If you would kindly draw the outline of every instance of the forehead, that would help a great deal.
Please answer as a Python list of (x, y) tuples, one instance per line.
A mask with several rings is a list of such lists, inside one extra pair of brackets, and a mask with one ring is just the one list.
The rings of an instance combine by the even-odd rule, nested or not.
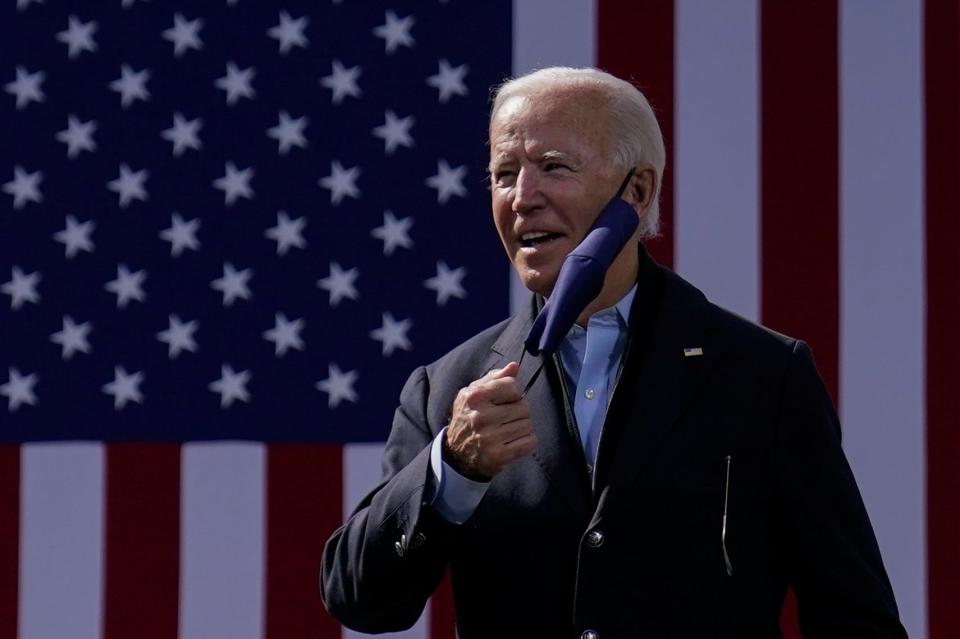
[(502, 103), (491, 121), (490, 128), (491, 157), (511, 152), (511, 147), (522, 145), (530, 150), (572, 152), (587, 152), (602, 153), (608, 145), (608, 121), (606, 101), (591, 92), (557, 89), (532, 94), (511, 96)]

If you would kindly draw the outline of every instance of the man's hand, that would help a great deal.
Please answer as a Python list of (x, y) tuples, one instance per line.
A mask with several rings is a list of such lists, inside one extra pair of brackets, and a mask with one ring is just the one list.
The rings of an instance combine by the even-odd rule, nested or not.
[(523, 396), (516, 378), (519, 366), (516, 362), (511, 362), (503, 368), (493, 370), (459, 391), (453, 405), (452, 417), (447, 429), (444, 443), (444, 458), (458, 473), (475, 480), (489, 480), (512, 462), (532, 452), (537, 442), (530, 418), (529, 406)]

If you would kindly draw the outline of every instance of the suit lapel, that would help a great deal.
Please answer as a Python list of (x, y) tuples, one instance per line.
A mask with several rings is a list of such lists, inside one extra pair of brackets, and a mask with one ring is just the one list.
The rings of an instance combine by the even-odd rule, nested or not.
[[(535, 309), (531, 303), (531, 311), (517, 316), (507, 327), (492, 348), (500, 356), (496, 366), (501, 367), (512, 361), (523, 359), (518, 376), (518, 382), (523, 389), (535, 374), (536, 376), (526, 395), (530, 408), (538, 444), (532, 456), (548, 478), (550, 484), (574, 512), (582, 513), (589, 508), (589, 487), (587, 483), (582, 452), (579, 448), (579, 442), (572, 436), (568, 427), (569, 421), (562, 401), (557, 400), (563, 397), (562, 382), (552, 361), (523, 352), (523, 344), (533, 320)], [(537, 375), (542, 366), (544, 370)]]
[[(606, 467), (599, 467), (598, 497), (595, 518), (614, 505), (627, 486), (631, 485), (650, 463), (688, 406), (703, 386), (713, 365), (721, 354), (720, 344), (711, 341), (709, 328), (716, 319), (715, 312), (700, 292), (670, 271), (662, 269), (662, 294), (660, 302), (647, 327), (638, 326), (636, 338), (629, 350), (623, 374), (608, 412), (606, 424), (615, 429), (611, 441), (607, 441), (605, 431), (601, 446), (605, 449), (599, 463), (606, 463)], [(631, 327), (635, 317), (631, 313)]]

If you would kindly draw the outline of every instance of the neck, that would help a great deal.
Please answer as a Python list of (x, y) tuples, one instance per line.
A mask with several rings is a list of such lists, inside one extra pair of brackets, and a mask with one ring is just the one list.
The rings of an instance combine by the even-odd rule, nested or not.
[(623, 298), (635, 283), (639, 268), (639, 260), (637, 248), (634, 242), (629, 241), (608, 269), (601, 292), (584, 310), (579, 316), (576, 323), (585, 328), (591, 316), (600, 311), (613, 306)]

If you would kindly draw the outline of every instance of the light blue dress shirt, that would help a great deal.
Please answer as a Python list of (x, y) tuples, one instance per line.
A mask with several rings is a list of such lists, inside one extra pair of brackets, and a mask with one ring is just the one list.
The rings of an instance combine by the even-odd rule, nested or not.
[[(586, 329), (575, 324), (558, 348), (568, 390), (572, 389), (573, 408), (583, 450), (591, 475), (599, 444), (603, 424), (616, 382), (627, 341), (629, 312), (636, 292), (635, 286), (614, 306), (594, 314), (589, 320)], [(432, 442), (430, 458), (433, 480), (428, 488), (426, 501), (448, 521), (459, 525), (468, 519), (484, 496), (490, 482), (478, 482), (463, 476), (442, 460), (442, 444), (446, 431), (445, 427)]]

